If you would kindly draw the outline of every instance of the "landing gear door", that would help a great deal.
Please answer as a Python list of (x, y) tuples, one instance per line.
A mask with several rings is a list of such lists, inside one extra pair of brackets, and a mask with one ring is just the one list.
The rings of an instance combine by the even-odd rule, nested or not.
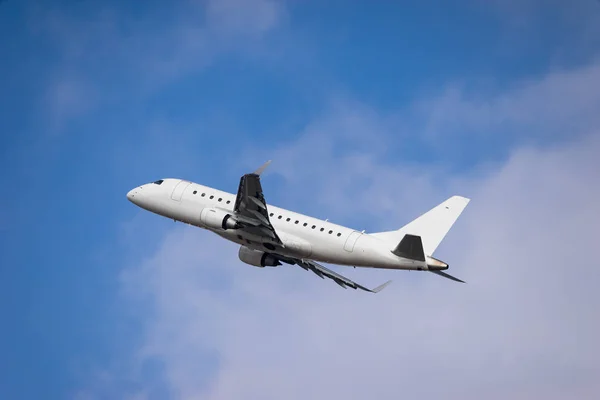
[(363, 234), (354, 230), (349, 236), (346, 241), (344, 246), (344, 250), (351, 252), (353, 251), (357, 239)]
[(172, 193), (171, 198), (176, 201), (181, 201), (182, 196), (185, 190), (191, 183), (191, 182), (181, 180), (178, 184), (177, 184)]

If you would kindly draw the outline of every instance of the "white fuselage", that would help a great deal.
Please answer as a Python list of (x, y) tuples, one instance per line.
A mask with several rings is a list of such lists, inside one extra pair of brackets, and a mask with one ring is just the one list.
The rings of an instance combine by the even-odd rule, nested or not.
[[(286, 248), (277, 249), (277, 254), (342, 265), (395, 269), (423, 269), (423, 263), (399, 257), (391, 252), (395, 245), (386, 242), (376, 237), (342, 226), (271, 205), (267, 205), (269, 219)], [(164, 179), (160, 185), (149, 183), (131, 190), (127, 195), (128, 199), (142, 208), (165, 217), (209, 230), (231, 241), (252, 249), (270, 252), (269, 245), (262, 242), (259, 238), (249, 237), (236, 229), (217, 229), (206, 226), (201, 219), (202, 212), (206, 209), (219, 209), (233, 213), (236, 195), (188, 181), (177, 179)]]

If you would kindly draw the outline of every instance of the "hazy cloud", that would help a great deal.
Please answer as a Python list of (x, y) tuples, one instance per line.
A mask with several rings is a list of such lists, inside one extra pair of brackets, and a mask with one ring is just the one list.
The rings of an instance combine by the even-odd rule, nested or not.
[[(329, 210), (336, 208), (342, 223), (353, 213), (367, 213), (375, 228), (386, 229), (401, 225), (444, 198), (451, 189), (474, 199), (436, 254), (451, 264), (451, 272), (469, 282), (462, 286), (430, 274), (339, 268), (344, 274), (370, 285), (393, 277), (394, 284), (378, 295), (346, 291), (293, 267), (257, 269), (237, 261), (237, 247), (209, 233), (190, 228), (175, 228), (145, 261), (124, 269), (123, 288), (128, 297), (151, 306), (137, 360), (161, 360), (166, 387), (178, 398), (397, 398), (399, 392), (407, 398), (596, 398), (600, 393), (596, 378), (600, 371), (596, 358), (600, 325), (595, 314), (600, 298), (594, 286), (600, 277), (597, 261), (593, 259), (600, 216), (597, 210), (600, 137), (594, 114), (585, 102), (597, 99), (584, 87), (585, 79), (567, 75), (567, 83), (556, 83), (553, 77), (465, 106), (459, 103), (455, 126), (475, 120), (493, 126), (481, 104), (492, 104), (497, 118), (509, 119), (523, 133), (533, 125), (543, 134), (547, 122), (527, 116), (526, 108), (554, 118), (554, 123), (573, 128), (569, 139), (543, 147), (527, 145), (516, 148), (505, 161), (464, 176), (425, 167), (408, 166), (381, 158), (395, 120), (358, 107), (311, 124), (294, 142), (276, 148), (283, 151), (281, 172), (288, 197), (317, 203)], [(554, 87), (572, 90), (573, 81), (581, 86), (558, 106), (584, 105), (585, 113), (570, 108), (564, 113), (544, 113), (555, 108)], [(593, 86), (596, 66), (578, 71)], [(303, 155), (310, 150), (316, 157), (314, 166)], [(356, 146), (356, 151), (338, 152), (338, 146)]]
[(586, 132), (600, 124), (600, 116), (596, 111), (600, 106), (600, 63), (597, 59), (594, 63), (577, 68), (557, 70), (546, 75), (543, 79), (520, 82), (498, 92), (488, 94), (475, 91), (466, 91), (458, 85), (451, 85), (439, 96), (419, 102), (416, 107), (420, 117), (416, 120), (425, 122), (424, 132), (434, 140), (442, 139), (446, 136), (457, 137), (472, 135), (482, 136), (487, 138), (499, 135), (509, 138), (520, 137), (541, 138), (568, 137), (581, 132)]
[(51, 121), (48, 131), (52, 133), (56, 133), (61, 132), (72, 119), (83, 116), (87, 112), (95, 105), (97, 95), (95, 89), (82, 81), (72, 76), (64, 79), (59, 79), (54, 84), (49, 86), (46, 98), (44, 104), (44, 112)]
[[(600, 372), (594, 357), (600, 326), (595, 314), (599, 298), (593, 284), (600, 278), (596, 262), (579, 262), (577, 255), (589, 255), (596, 241), (594, 231), (600, 220), (594, 206), (600, 201), (600, 191), (590, 185), (599, 167), (596, 155), (600, 148), (596, 134), (566, 148), (543, 151), (533, 149), (517, 152), (504, 167), (483, 180), (469, 183), (474, 202), (451, 235), (440, 255), (451, 263), (453, 273), (468, 280), (468, 285), (458, 285), (424, 273), (343, 270), (351, 276), (373, 281), (368, 275), (395, 278), (395, 284), (377, 296), (342, 290), (297, 268), (255, 269), (236, 260), (236, 248), (213, 235), (186, 228), (172, 231), (155, 254), (141, 266), (130, 269), (124, 287), (146, 295), (154, 306), (141, 356), (159, 358), (164, 362), (167, 385), (182, 398), (297, 398), (338, 396), (352, 398), (396, 398), (398, 391), (409, 397), (442, 395), (453, 398), (507, 397), (594, 398), (599, 390), (594, 377)], [(353, 203), (357, 210), (367, 206)], [(427, 384), (435, 376), (436, 385)]]
[(217, 57), (230, 51), (247, 52), (280, 25), (285, 9), (283, 3), (261, 0), (242, 1), (229, 0), (225, 1), (192, 1), (180, 3), (169, 13), (158, 16), (149, 11), (134, 16), (118, 12), (106, 5), (81, 4), (70, 14), (48, 7), (36, 7), (30, 18), (30, 28), (33, 33), (46, 37), (60, 61), (52, 71), (48, 85), (49, 94), (44, 109), (59, 128), (72, 118), (79, 116), (82, 106), (87, 111), (93, 106), (109, 102), (118, 102), (122, 97), (122, 91), (126, 89), (129, 93), (128, 99), (145, 96), (161, 88), (166, 84), (202, 69), (214, 62)]
[(207, 6), (207, 18), (210, 28), (214, 30), (220, 34), (230, 36), (259, 35), (263, 34), (276, 27), (279, 23), (284, 12), (283, 2), (279, 1), (265, 0), (243, 1), (245, 0), (209, 0)]

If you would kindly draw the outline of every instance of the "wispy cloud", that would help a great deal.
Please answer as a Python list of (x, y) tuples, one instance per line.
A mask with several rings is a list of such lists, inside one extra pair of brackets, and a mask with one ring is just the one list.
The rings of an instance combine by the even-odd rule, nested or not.
[[(398, 119), (374, 113), (367, 107), (354, 106), (314, 122), (295, 141), (274, 148), (283, 156), (279, 171), (287, 178), (283, 188), (291, 198), (314, 202), (337, 214), (342, 222), (352, 219), (350, 213), (366, 213), (375, 228), (388, 229), (400, 225), (458, 188), (474, 200), (438, 252), (450, 262), (454, 273), (470, 282), (459, 286), (428, 274), (366, 270), (345, 270), (353, 276), (368, 283), (396, 274), (394, 286), (375, 296), (345, 291), (294, 268), (256, 269), (236, 261), (236, 247), (212, 235), (192, 229), (175, 228), (147, 260), (124, 270), (123, 288), (130, 295), (141, 295), (153, 308), (146, 322), (145, 338), (137, 353), (141, 361), (158, 357), (164, 364), (165, 386), (180, 398), (282, 398), (363, 397), (396, 398), (400, 390), (407, 397), (485, 398), (594, 398), (600, 391), (594, 377), (600, 372), (592, 354), (600, 327), (593, 315), (599, 299), (593, 284), (600, 276), (593, 262), (580, 262), (580, 256), (590, 257), (595, 244), (594, 227), (600, 223), (596, 207), (600, 193), (591, 183), (597, 180), (600, 127), (589, 103), (597, 99), (585, 86), (595, 83), (596, 66), (548, 78), (478, 101), (444, 103), (450, 110), (444, 118), (453, 119), (449, 134), (474, 123), (492, 127), (508, 119), (516, 135), (534, 129), (551, 136), (546, 121), (523, 112), (529, 107), (534, 115), (551, 117), (555, 124), (572, 129), (562, 145), (518, 146), (504, 161), (465, 176), (426, 166), (409, 166), (384, 156)], [(561, 103), (552, 95), (565, 89), (571, 92)], [(493, 104), (493, 121), (486, 105)], [(557, 107), (566, 112), (549, 112)]]
[[(279, 398), (284, 394), (292, 398), (342, 396), (356, 399), (375, 394), (380, 398), (396, 398), (400, 386), (405, 396), (444, 396), (454, 398), (506, 397), (591, 398), (599, 391), (594, 378), (598, 371), (591, 349), (600, 330), (594, 315), (598, 298), (593, 284), (599, 277), (593, 262), (573, 266), (572, 254), (588, 254), (594, 245), (594, 228), (600, 221), (594, 207), (600, 199), (600, 192), (588, 186), (598, 167), (595, 157), (600, 145), (596, 137), (551, 151), (528, 150), (516, 153), (507, 164), (486, 179), (469, 182), (475, 203), (449, 237), (443, 256), (452, 263), (454, 272), (470, 282), (459, 286), (425, 274), (394, 273), (396, 283), (385, 292), (371, 297), (360, 293), (344, 291), (293, 268), (258, 270), (236, 261), (235, 247), (213, 236), (190, 229), (176, 229), (146, 263), (130, 270), (124, 287), (145, 293), (154, 305), (141, 355), (163, 360), (168, 387), (183, 398), (227, 398), (248, 397)], [(378, 271), (346, 271), (365, 280), (384, 275)], [(435, 375), (437, 385), (423, 384)], [(586, 196), (571, 196), (585, 191)], [(413, 196), (425, 198), (414, 190)]]
[(233, 0), (210, 0), (207, 5), (206, 13), (209, 28), (218, 34), (227, 37), (231, 37), (242, 38), (248, 35), (254, 36), (256, 35), (260, 36), (277, 27), (285, 13), (284, 6), (282, 2), (270, 0), (257, 0), (253, 1)]
[(577, 132), (584, 132), (598, 125), (600, 118), (595, 111), (600, 107), (600, 61), (596, 61), (580, 68), (553, 71), (540, 80), (533, 80), (522, 82), (511, 88), (499, 90), (499, 94), (493, 95), (464, 90), (458, 85), (451, 85), (438, 97), (422, 101), (417, 107), (422, 116), (418, 121), (426, 121), (424, 133), (430, 135), (433, 140), (443, 140), (447, 135), (452, 139), (462, 136), (473, 135), (488, 137), (499, 135), (511, 138), (527, 136), (533, 138), (569, 137)]
[(75, 8), (76, 15), (54, 9), (37, 7), (30, 19), (31, 31), (48, 38), (60, 60), (48, 84), (48, 95), (43, 106), (59, 130), (67, 121), (101, 105), (120, 103), (124, 89), (129, 92), (128, 101), (144, 98), (168, 84), (211, 65), (219, 56), (233, 51), (248, 52), (278, 26), (286, 14), (282, 3), (266, 0), (241, 1), (229, 0), (225, 1), (192, 1), (180, 3), (167, 15), (156, 15), (154, 11), (133, 15), (116, 11), (108, 5), (95, 6), (91, 4), (80, 5)]
[[(489, 92), (460, 89), (451, 83), (439, 93), (417, 99), (414, 103), (395, 110), (381, 111), (368, 105), (353, 101), (335, 101), (319, 116), (307, 124), (301, 131), (271, 148), (254, 147), (243, 161), (249, 168), (260, 163), (266, 156), (276, 158), (272, 173), (285, 178), (288, 183), (281, 194), (289, 204), (302, 209), (318, 203), (318, 212), (330, 216), (348, 218), (364, 223), (371, 218), (405, 218), (405, 213), (422, 211), (423, 198), (433, 198), (429, 204), (455, 193), (457, 186), (462, 187), (462, 180), (482, 179), (508, 160), (512, 148), (531, 145), (551, 148), (579, 137), (592, 135), (599, 127), (600, 90), (596, 90), (600, 77), (600, 62), (581, 67), (550, 73), (536, 80), (531, 79), (513, 83), (510, 87)], [(356, 204), (367, 204), (363, 219), (356, 215)], [(474, 166), (456, 175), (456, 164)], [(423, 196), (415, 196), (412, 191), (416, 188)], [(300, 193), (293, 190), (298, 187), (303, 188)]]
[(96, 104), (96, 89), (88, 84), (79, 80), (74, 76), (70, 76), (65, 78), (58, 78), (56, 82), (48, 87), (47, 95), (45, 101), (46, 106), (45, 113), (50, 122), (50, 127), (49, 132), (54, 133), (63, 131), (70, 120), (83, 116), (93, 108)]
[[(600, 302), (594, 283), (599, 279), (593, 252), (596, 244), (600, 122), (599, 26), (595, 2), (485, 2), (484, 8), (473, 12), (471, 0), (439, 20), (439, 11), (419, 7), (346, 5), (258, 0), (188, 0), (165, 6), (116, 2), (71, 2), (67, 5), (2, 3), (5, 32), (7, 93), (2, 121), (9, 186), (21, 189), (19, 196), (4, 196), (0, 225), (7, 233), (3, 254), (6, 277), (2, 303), (18, 327), (3, 342), (9, 364), (7, 397), (65, 396), (75, 382), (82, 390), (73, 392), (74, 398), (374, 398), (508, 398), (598, 398), (600, 389), (593, 379), (600, 371), (594, 357), (599, 329), (594, 306)], [(275, 160), (263, 177), (268, 202), (368, 231), (395, 229), (452, 194), (465, 194), (474, 200), (436, 254), (451, 264), (451, 271), (469, 283), (461, 286), (429, 274), (346, 268), (343, 273), (369, 286), (394, 278), (395, 284), (376, 296), (344, 290), (296, 267), (257, 269), (239, 262), (236, 246), (206, 232), (176, 224), (134, 209), (123, 196), (131, 186), (154, 177), (178, 176), (235, 191), (239, 175), (268, 159)], [(28, 28), (23, 21), (23, 10), (31, 11)], [(132, 221), (117, 221), (134, 212)], [(436, 86), (424, 93), (421, 84)]]

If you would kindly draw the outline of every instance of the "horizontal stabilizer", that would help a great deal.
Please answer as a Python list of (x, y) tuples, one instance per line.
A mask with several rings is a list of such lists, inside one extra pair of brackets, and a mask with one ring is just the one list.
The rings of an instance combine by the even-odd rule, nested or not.
[(416, 235), (406, 234), (395, 249), (392, 252), (396, 255), (407, 259), (421, 261), (425, 261), (425, 257), (421, 237)]
[(441, 271), (437, 270), (430, 270), (430, 272), (437, 274), (448, 279), (453, 280), (457, 282), (465, 283), (465, 282), (455, 277)]

